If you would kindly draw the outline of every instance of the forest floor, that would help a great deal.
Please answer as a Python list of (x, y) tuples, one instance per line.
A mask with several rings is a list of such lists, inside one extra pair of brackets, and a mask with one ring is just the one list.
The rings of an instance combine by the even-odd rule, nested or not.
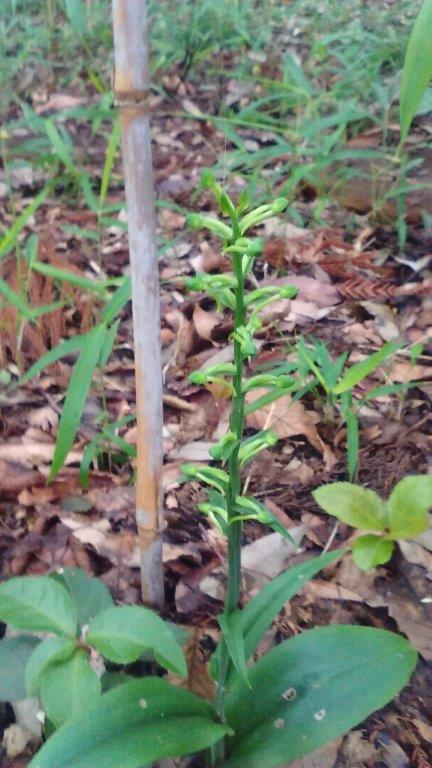
[[(328, 138), (328, 123), (320, 126), (312, 152), (304, 127), (302, 137), (285, 136), (280, 130), (281, 110), (259, 115), (267, 81), (283, 83), (287, 64), (280, 52), (265, 56), (237, 51), (214, 52), (187, 75), (179, 63), (168, 66), (152, 97), (152, 135), (160, 249), (162, 344), (164, 385), (164, 509), (167, 523), (164, 545), (168, 617), (188, 629), (191, 689), (202, 692), (208, 685), (204, 662), (219, 634), (215, 617), (221, 608), (224, 591), (225, 542), (196, 509), (203, 496), (197, 483), (179, 484), (181, 463), (210, 461), (209, 448), (227, 429), (227, 403), (222, 393), (191, 385), (186, 376), (205, 365), (230, 360), (230, 316), (217, 311), (208, 298), (187, 292), (185, 278), (198, 272), (216, 272), (230, 269), (215, 240), (186, 228), (186, 212), (215, 210), (208, 191), (199, 187), (202, 170), (212, 168), (235, 197), (249, 180), (256, 200), (289, 194), (289, 213), (267, 222), (260, 232), (267, 241), (252, 278), (258, 286), (269, 279), (299, 287), (296, 299), (280, 303), (266, 319), (254, 368), (294, 360), (299, 337), (320, 339), (334, 357), (347, 350), (352, 365), (394, 338), (419, 348), (414, 358), (402, 349), (353, 390), (360, 421), (360, 449), (357, 482), (386, 496), (404, 475), (430, 472), (432, 373), (430, 341), (432, 313), (432, 175), (430, 155), (431, 112), (419, 116), (410, 137), (404, 185), (391, 158), (399, 136), (395, 112), (387, 114), (386, 125), (359, 116), (354, 128), (346, 122), (335, 154), (333, 141), (317, 160), (317, 146)], [(63, 400), (75, 358), (68, 356), (18, 388), (19, 374), (62, 340), (90, 329), (103, 305), (98, 295), (30, 269), (22, 253), (35, 234), (39, 261), (92, 280), (125, 275), (129, 271), (121, 161), (118, 155), (110, 181), (104, 224), (82, 197), (81, 168), (98, 187), (105, 161), (112, 109), (82, 73), (66, 85), (52, 71), (26, 83), (20, 99), (7, 99), (3, 105), (1, 215), (4, 235), (52, 176), (56, 175), (56, 186), (25, 223), (2, 263), (2, 279), (15, 291), (24, 277), (29, 306), (63, 300), (66, 305), (29, 323), (5, 300), (1, 307), (0, 372), (0, 552), (2, 577), (39, 573), (72, 564), (102, 578), (120, 602), (139, 603), (139, 555), (134, 518), (133, 464), (125, 453), (101, 439), (86, 489), (79, 481), (84, 448), (108, 424), (133, 415), (135, 398), (131, 307), (123, 309), (115, 347), (107, 365), (96, 375), (73, 449), (55, 480), (46, 484)], [(261, 650), (308, 627), (333, 623), (363, 624), (399, 631), (421, 652), (417, 673), (399, 698), (345, 738), (294, 764), (296, 768), (427, 768), (432, 765), (432, 531), (417, 539), (401, 543), (389, 564), (362, 574), (349, 555), (314, 579), (284, 609), (263, 642)], [(310, 494), (319, 484), (346, 479), (346, 426), (324, 398), (310, 392), (293, 404), (287, 396), (249, 416), (248, 429), (274, 428), (280, 439), (276, 447), (260, 454), (245, 473), (248, 485), (298, 541), (298, 550), (252, 521), (246, 525), (244, 537), (244, 601), (288, 566), (330, 547), (350, 546), (354, 531), (323, 514)], [(75, 176), (58, 147), (46, 144), (46, 122), (51, 120), (70, 141)], [(291, 23), (278, 34), (298, 65), (309, 48)], [(25, 752), (17, 757), (0, 756), (1, 768), (25, 768), (30, 756)], [(314, 172), (290, 182), (298, 163), (309, 163)], [(135, 445), (133, 421), (118, 431), (128, 444)], [(359, 403), (377, 385), (388, 385), (391, 390)], [(248, 55), (251, 75), (243, 79), (237, 72)], [(299, 126), (299, 114), (289, 104), (286, 111)], [(291, 142), (304, 145), (294, 162)], [(4, 708), (3, 726), (12, 721), (11, 709)], [(391, 384), (416, 384), (392, 393)], [(309, 68), (310, 82), (316, 91), (320, 84)]]

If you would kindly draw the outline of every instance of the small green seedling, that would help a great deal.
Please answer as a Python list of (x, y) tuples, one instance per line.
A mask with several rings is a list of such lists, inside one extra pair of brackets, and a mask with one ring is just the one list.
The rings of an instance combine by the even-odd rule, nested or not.
[[(376, 368), (396, 351), (399, 345), (395, 342), (386, 343), (378, 350), (361, 361), (351, 366), (346, 365), (350, 354), (346, 351), (333, 360), (325, 343), (311, 338), (311, 344), (307, 345), (304, 339), (300, 339), (296, 346), (299, 374), (306, 379), (311, 373), (314, 377), (311, 382), (307, 382), (299, 392), (297, 397), (308, 391), (319, 389), (323, 391), (330, 409), (338, 411), (347, 430), (347, 459), (349, 479), (354, 479), (358, 467), (359, 447), (359, 429), (357, 412), (358, 402), (353, 396), (353, 389), (373, 372)], [(368, 399), (373, 398), (373, 392), (370, 392)]]
[[(0, 701), (15, 701), (32, 696), (38, 696), (51, 729), (59, 727), (68, 719), (85, 711), (99, 700), (106, 683), (110, 684), (110, 674), (104, 674), (104, 661), (124, 665), (138, 660), (145, 651), (152, 651), (160, 665), (178, 675), (185, 675), (186, 665), (182, 649), (169, 625), (151, 610), (137, 606), (117, 606), (101, 580), (89, 577), (79, 568), (65, 568), (48, 576), (33, 576), (13, 578), (0, 585), (0, 619), (12, 628), (31, 634), (5, 638), (0, 643)], [(38, 638), (34, 633), (42, 633)]]
[[(281, 643), (256, 661), (253, 656), (261, 639), (282, 607), (310, 578), (344, 554), (336, 550), (287, 569), (260, 591), (242, 610), (241, 538), (244, 524), (253, 519), (288, 535), (263, 504), (242, 491), (242, 468), (261, 451), (273, 447), (277, 436), (267, 429), (245, 437), (246, 392), (265, 386), (271, 397), (293, 386), (290, 377), (273, 374), (248, 376), (248, 362), (257, 352), (254, 334), (261, 325), (260, 312), (270, 302), (295, 293), (293, 288), (248, 289), (253, 264), (261, 251), (261, 240), (248, 234), (266, 219), (281, 213), (287, 204), (283, 198), (251, 210), (246, 191), (235, 204), (213, 178), (206, 178), (222, 214), (219, 219), (194, 214), (191, 223), (221, 237), (223, 251), (232, 257), (232, 274), (199, 275), (189, 281), (190, 288), (207, 292), (225, 311), (233, 313), (233, 361), (195, 373), (192, 378), (199, 383), (222, 383), (231, 395), (231, 411), (228, 432), (212, 450), (212, 466), (184, 465), (184, 476), (206, 486), (209, 498), (200, 508), (228, 539), (227, 586), (224, 608), (218, 619), (222, 635), (208, 668), (216, 684), (216, 701), (204, 700), (160, 678), (147, 678), (126, 682), (99, 696), (93, 704), (67, 721), (50, 738), (31, 762), (31, 768), (99, 768), (110, 765), (120, 768), (136, 768), (166, 758), (196, 754), (196, 765), (212, 768), (274, 768), (291, 763), (344, 733), (392, 699), (408, 680), (416, 662), (416, 653), (405, 639), (388, 632), (367, 627), (335, 625), (308, 630)], [(126, 663), (133, 657), (123, 649), (132, 646), (135, 658), (149, 645), (161, 664), (185, 675), (183, 656), (160, 618), (156, 638), (156, 615), (147, 611), (138, 629), (128, 618), (128, 610), (142, 613), (143, 609), (110, 607), (90, 621), (76, 654), (85, 655), (91, 645), (113, 662)], [(67, 622), (62, 621), (62, 638), (75, 643), (75, 621), (67, 610)], [(49, 717), (57, 717), (54, 706)], [(8, 582), (2, 588), (8, 594)]]
[(314, 498), (324, 511), (352, 527), (368, 532), (355, 540), (352, 549), (354, 559), (358, 566), (365, 571), (389, 561), (394, 551), (394, 541), (413, 538), (425, 532), (429, 526), (428, 512), (432, 507), (432, 475), (406, 476), (395, 486), (387, 501), (382, 500), (376, 492), (347, 482), (340, 482), (324, 485), (314, 491)]

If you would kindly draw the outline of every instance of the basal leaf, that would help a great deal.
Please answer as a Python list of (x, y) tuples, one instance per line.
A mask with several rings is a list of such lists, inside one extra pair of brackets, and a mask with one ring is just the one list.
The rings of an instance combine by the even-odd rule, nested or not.
[(78, 616), (78, 622), (81, 627), (87, 624), (101, 612), (106, 609), (114, 606), (114, 602), (107, 588), (101, 580), (87, 575), (81, 568), (65, 568), (59, 573), (52, 573), (50, 578), (54, 578), (64, 584), (71, 594), (75, 604)]
[(405, 142), (413, 119), (417, 112), (422, 97), (432, 77), (432, 0), (424, 0), (422, 7), (413, 27), (406, 52), (402, 76), (400, 99), (400, 109), (401, 143)]
[(47, 716), (54, 726), (58, 727), (69, 719), (89, 709), (101, 696), (101, 685), (99, 677), (90, 665), (87, 652), (82, 649), (76, 649), (72, 656), (66, 660), (45, 668), (41, 681), (41, 697), (43, 706)]
[(225, 735), (229, 729), (216, 723), (212, 706), (185, 689), (171, 686), (161, 678), (144, 678), (117, 687), (103, 695), (97, 705), (64, 725), (50, 738), (30, 763), (29, 768), (101, 768), (137, 768), (167, 757), (183, 756), (209, 747)]
[[(262, 637), (271, 624), (274, 618), (283, 607), (304, 585), (310, 579), (321, 570), (334, 562), (344, 554), (344, 550), (337, 550), (308, 560), (285, 571), (264, 587), (248, 604), (241, 612), (246, 660), (248, 660), (258, 645)], [(219, 647), (212, 658), (212, 674), (215, 678), (215, 670), (219, 653)]]
[(228, 649), (229, 654), (235, 668), (245, 684), (250, 687), (248, 677), (246, 663), (244, 639), (242, 629), (242, 615), (240, 611), (236, 611), (231, 613), (222, 613), (218, 618), (219, 623), (222, 630), (224, 639)]
[(384, 530), (387, 523), (385, 507), (384, 503), (375, 492), (347, 482), (337, 482), (321, 486), (313, 492), (314, 499), (324, 511), (351, 526), (360, 529), (380, 532)]
[(373, 568), (378, 565), (387, 563), (390, 559), (392, 555), (394, 547), (393, 541), (371, 534), (366, 534), (358, 538), (354, 543), (352, 549), (354, 561), (361, 569), (366, 571)]
[(25, 683), (28, 696), (35, 696), (39, 691), (41, 679), (45, 671), (50, 665), (65, 661), (72, 656), (77, 647), (75, 639), (64, 637), (50, 637), (40, 641), (29, 658), (25, 671)]
[(338, 737), (360, 723), (371, 713), (387, 704), (408, 681), (416, 663), (417, 654), (405, 639), (389, 632), (366, 627), (333, 625), (304, 632), (279, 645), (258, 661), (248, 672), (253, 690), (248, 690), (237, 678), (229, 689), (227, 699), (227, 721), (236, 734), (227, 741), (228, 758), (224, 764), (225, 768), (270, 768), (284, 765), (309, 753)]
[(67, 391), (59, 424), (55, 450), (50, 472), (51, 481), (57, 475), (73, 445), (87, 398), (93, 376), (99, 361), (100, 351), (107, 331), (104, 325), (97, 325), (87, 335), (86, 344), (82, 349), (73, 370)]
[(182, 649), (169, 626), (155, 612), (140, 606), (115, 606), (104, 611), (91, 621), (86, 639), (89, 644), (93, 646), (109, 660), (121, 664), (131, 663), (140, 657), (145, 650), (151, 649), (162, 666), (177, 674), (185, 676), (187, 672), (186, 664)]
[(39, 640), (36, 638), (20, 636), (22, 637), (6, 637), (0, 641), (0, 701), (18, 701), (27, 698), (25, 682), (25, 667), (35, 648), (39, 644)]
[(76, 612), (70, 595), (65, 588), (48, 577), (40, 576), (24, 576), (10, 579), (0, 584), (0, 620), (16, 628), (36, 632), (52, 632), (62, 635), (74, 635), (76, 630)]
[(432, 507), (432, 475), (417, 475), (404, 477), (394, 488), (387, 502), (388, 523), (390, 528), (391, 536), (396, 539), (406, 539), (412, 538), (426, 531), (428, 527), (428, 512)]

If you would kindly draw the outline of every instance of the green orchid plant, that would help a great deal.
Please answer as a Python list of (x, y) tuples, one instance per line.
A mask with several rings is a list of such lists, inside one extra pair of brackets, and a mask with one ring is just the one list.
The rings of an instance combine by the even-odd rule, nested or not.
[[(202, 483), (209, 496), (199, 509), (228, 539), (226, 602), (218, 620), (222, 636), (208, 667), (216, 685), (216, 700), (205, 700), (162, 676), (166, 668), (186, 677), (186, 666), (181, 645), (159, 617), (148, 609), (104, 605), (77, 633), (79, 601), (73, 607), (73, 587), (54, 576), (14, 579), (0, 586), (0, 619), (26, 630), (55, 633), (67, 649), (69, 661), (54, 654), (53, 637), (41, 642), (51, 646), (43, 664), (33, 664), (39, 672), (28, 676), (40, 687), (42, 704), (54, 726), (59, 725), (30, 763), (31, 768), (141, 768), (164, 758), (196, 755), (194, 764), (212, 768), (270, 768), (284, 766), (321, 747), (363, 721), (371, 713), (388, 703), (406, 684), (416, 664), (417, 653), (405, 639), (389, 632), (362, 626), (334, 625), (310, 629), (286, 640), (256, 659), (258, 644), (279, 611), (320, 570), (335, 563), (344, 552), (330, 552), (298, 563), (279, 575), (245, 605), (242, 593), (241, 545), (243, 526), (251, 519), (289, 535), (260, 501), (243, 493), (242, 470), (260, 451), (273, 447), (277, 436), (267, 429), (245, 437), (246, 393), (264, 387), (270, 400), (290, 391), (293, 382), (288, 376), (269, 373), (248, 376), (248, 363), (257, 351), (254, 335), (261, 324), (260, 311), (272, 301), (295, 294), (294, 288), (250, 287), (253, 266), (262, 249), (262, 240), (253, 233), (264, 220), (282, 213), (288, 202), (283, 198), (251, 210), (246, 191), (235, 204), (213, 178), (206, 178), (218, 205), (220, 218), (193, 214), (189, 223), (221, 238), (223, 252), (232, 258), (232, 274), (196, 276), (189, 281), (190, 290), (206, 291), (221, 309), (233, 315), (233, 361), (192, 373), (192, 380), (201, 384), (220, 381), (231, 394), (231, 414), (228, 432), (212, 449), (212, 466), (184, 465), (183, 477)], [(126, 665), (149, 649), (160, 666), (156, 675), (129, 680), (118, 676), (108, 692), (78, 693), (77, 671), (62, 676), (74, 690), (74, 705), (66, 722), (47, 704), (46, 685), (72, 660), (94, 678), (92, 663), (94, 651), (112, 663)]]

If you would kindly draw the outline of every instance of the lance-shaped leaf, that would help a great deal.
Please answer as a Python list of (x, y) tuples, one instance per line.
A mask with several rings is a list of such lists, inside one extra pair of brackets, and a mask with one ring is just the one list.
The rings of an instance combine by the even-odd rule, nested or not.
[(247, 686), (250, 687), (246, 664), (245, 647), (243, 633), (243, 624), (241, 611), (237, 610), (229, 613), (222, 613), (218, 618), (219, 623), (233, 664), (237, 672)]
[(401, 143), (406, 141), (411, 123), (416, 114), (423, 94), (432, 78), (432, 0), (424, 0), (424, 1), (411, 33), (406, 52), (401, 85), (400, 104)]
[(41, 697), (43, 706), (49, 720), (57, 727), (73, 717), (87, 710), (101, 697), (101, 685), (99, 677), (90, 665), (87, 653), (82, 649), (76, 649), (72, 656), (62, 662), (46, 667), (41, 680)]
[(7, 637), (0, 641), (0, 701), (18, 701), (27, 697), (25, 681), (25, 669), (28, 661), (39, 642), (38, 638), (28, 637)]
[(107, 332), (105, 325), (97, 325), (87, 335), (87, 343), (82, 349), (73, 370), (62, 411), (58, 429), (56, 445), (50, 472), (51, 481), (57, 475), (73, 445), (95, 370), (99, 362), (100, 354)]
[(69, 593), (64, 587), (48, 577), (40, 576), (26, 576), (10, 579), (0, 584), (0, 620), (10, 624), (15, 628), (38, 632), (52, 632), (62, 635), (75, 635), (77, 621), (76, 611)]
[(50, 738), (30, 763), (29, 768), (110, 768), (140, 768), (146, 763), (152, 763), (166, 757), (178, 757), (205, 749), (223, 737), (230, 729), (215, 722), (212, 706), (188, 691), (168, 684), (165, 680), (158, 678), (144, 678), (117, 687), (103, 695), (98, 703), (83, 715), (68, 722)]
[(174, 673), (185, 676), (187, 672), (186, 664), (181, 646), (179, 645), (171, 628), (155, 613), (149, 609), (138, 606), (115, 606), (102, 612), (94, 619), (90, 623), (86, 637), (86, 641), (111, 661), (121, 664), (131, 663), (139, 658), (145, 650), (151, 649), (160, 664)]
[(366, 627), (333, 625), (304, 632), (279, 645), (259, 660), (248, 672), (252, 690), (248, 690), (237, 677), (229, 687), (226, 705), (227, 721), (236, 733), (227, 743), (228, 756), (224, 768), (271, 768), (284, 765), (307, 754), (333, 740), (361, 722), (371, 713), (387, 704), (408, 681), (416, 663), (417, 654), (406, 640), (389, 632)]
[[(344, 554), (344, 550), (337, 550), (318, 557), (311, 558), (305, 562), (290, 568), (264, 587), (248, 604), (241, 612), (245, 647), (245, 654), (247, 661), (258, 645), (262, 637), (270, 626), (274, 618), (283, 607), (304, 585), (310, 579), (321, 570), (334, 562)], [(215, 671), (219, 654), (219, 646), (211, 660), (213, 678), (215, 676)]]

